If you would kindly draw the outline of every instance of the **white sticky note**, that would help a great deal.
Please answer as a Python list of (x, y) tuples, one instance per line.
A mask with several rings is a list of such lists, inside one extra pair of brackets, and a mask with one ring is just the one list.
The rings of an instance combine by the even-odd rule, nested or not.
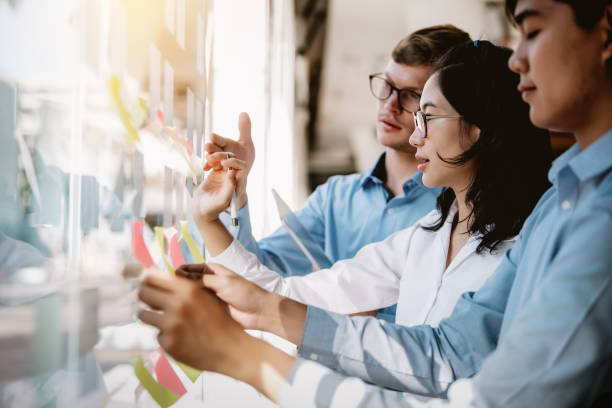
[(175, 33), (175, 1), (177, 0), (165, 0), (165, 23), (168, 29), (173, 36)]
[(186, 179), (185, 175), (181, 174), (177, 172), (175, 175), (175, 191), (176, 215), (176, 224), (178, 225), (181, 220), (185, 220), (185, 199), (184, 201), (185, 193), (185, 183)]
[(133, 179), (133, 186), (136, 192), (136, 196), (134, 199), (132, 208), (133, 214), (140, 218), (144, 216), (143, 205), (144, 183), (144, 158), (142, 153), (138, 150), (136, 150), (133, 155), (133, 167), (132, 171)]
[(202, 158), (204, 157), (203, 152), (203, 122), (204, 108), (202, 103), (198, 98), (196, 101), (196, 142), (195, 151), (197, 156)]
[(196, 63), (197, 69), (199, 74), (204, 75), (205, 57), (205, 32), (204, 21), (201, 14), (199, 12), (197, 15), (197, 30), (196, 59)]
[(173, 122), (174, 96), (174, 71), (172, 67), (166, 59), (164, 59), (164, 111), (165, 125), (172, 126)]
[(194, 131), (193, 133), (194, 119), (194, 95), (190, 88), (187, 88), (186, 120), (187, 135), (187, 139), (191, 144), (192, 148), (195, 144), (193, 139)]
[(151, 118), (154, 118), (160, 105), (161, 91), (161, 54), (155, 44), (151, 43), (149, 53), (149, 114)]
[(173, 189), (172, 190), (173, 182), (173, 170), (165, 166), (164, 171), (164, 196), (163, 219), (163, 227), (166, 228), (170, 227), (172, 224), (172, 215), (173, 193), (172, 195)]
[(125, 7), (122, 1), (116, 0), (111, 2), (111, 9), (112, 17), (111, 28), (109, 36), (109, 51), (110, 61), (109, 61), (111, 72), (119, 78), (123, 78), (125, 70), (127, 55), (127, 15)]
[(185, 0), (177, 0), (177, 8), (176, 13), (177, 17), (176, 32), (176, 38), (179, 45), (183, 49), (185, 49), (185, 19), (186, 5)]

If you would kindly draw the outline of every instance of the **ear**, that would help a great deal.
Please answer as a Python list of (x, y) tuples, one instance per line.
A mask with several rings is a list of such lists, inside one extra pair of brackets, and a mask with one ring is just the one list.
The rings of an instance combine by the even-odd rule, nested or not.
[(480, 137), (481, 133), (481, 129), (477, 126), (471, 123), (470, 127), (469, 138), (470, 136), (470, 141), (472, 145), (478, 141)]

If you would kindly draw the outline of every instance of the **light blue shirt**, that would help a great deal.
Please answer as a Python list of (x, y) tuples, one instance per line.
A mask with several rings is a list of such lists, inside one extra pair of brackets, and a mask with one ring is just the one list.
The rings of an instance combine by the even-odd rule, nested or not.
[[(422, 173), (418, 172), (403, 184), (403, 195), (392, 197), (385, 186), (386, 175), (383, 154), (372, 168), (365, 172), (351, 175), (331, 177), (327, 182), (316, 188), (301, 210), (294, 212), (297, 218), (314, 240), (324, 251), (332, 263), (352, 257), (365, 245), (383, 240), (395, 232), (407, 228), (435, 208), (436, 199), (441, 189), (429, 189), (422, 184)], [(301, 276), (312, 272), (312, 265), (302, 253), (285, 228), (281, 227), (271, 235), (257, 242), (252, 234), (248, 209), (246, 205), (238, 214), (239, 226), (235, 236), (245, 248), (257, 256), (261, 263), (284, 276)], [(391, 321), (395, 320), (395, 305), (379, 311), (378, 317)], [(221, 218), (225, 225), (230, 225), (230, 218), (225, 214)]]
[(612, 130), (583, 151), (576, 145), (556, 160), (548, 175), (554, 186), (545, 193), (526, 222), (517, 241), (495, 273), (477, 293), (464, 293), (451, 315), (436, 328), (425, 326), (404, 327), (370, 318), (351, 318), (310, 307), (298, 355), (322, 364), (336, 371), (325, 368), (326, 386), (306, 387), (307, 381), (297, 381), (306, 360), (298, 360), (288, 386), (281, 395), (281, 405), (291, 406), (294, 397), (315, 393), (313, 401), (330, 401), (348, 380), (345, 376), (353, 376), (380, 386), (366, 386), (357, 406), (370, 404), (412, 406), (411, 397), (394, 390), (432, 396), (445, 397), (451, 383), (457, 379), (472, 377), (473, 406), (534, 407), (561, 407), (590, 406), (612, 388)]

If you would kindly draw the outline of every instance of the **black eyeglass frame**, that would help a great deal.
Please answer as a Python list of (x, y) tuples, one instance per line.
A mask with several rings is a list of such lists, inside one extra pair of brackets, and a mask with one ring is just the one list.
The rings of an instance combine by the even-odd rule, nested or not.
[[(426, 138), (428, 130), (427, 125), (428, 121), (433, 119), (446, 118), (463, 118), (463, 115), (454, 115), (448, 114), (440, 115), (424, 113), (423, 111), (420, 110), (413, 112), (413, 117), (416, 130), (417, 128), (421, 133), (423, 138)], [(419, 125), (419, 117), (421, 117), (423, 122), (423, 130)]]
[[(397, 102), (399, 107), (401, 111), (405, 111), (410, 113), (414, 113), (415, 111), (404, 108), (401, 103), (401, 96), (402, 92), (407, 92), (413, 95), (415, 95), (420, 99), (421, 95), (413, 89), (406, 88), (402, 89), (396, 87), (392, 84), (385, 78), (383, 73), (375, 73), (369, 75), (370, 90), (372, 94), (376, 99), (381, 100), (385, 100), (389, 98), (395, 91), (397, 95)], [(372, 84), (374, 78), (383, 80), (389, 88), (390, 90), (386, 97), (379, 97), (374, 91)], [(418, 112), (418, 105), (417, 110)]]

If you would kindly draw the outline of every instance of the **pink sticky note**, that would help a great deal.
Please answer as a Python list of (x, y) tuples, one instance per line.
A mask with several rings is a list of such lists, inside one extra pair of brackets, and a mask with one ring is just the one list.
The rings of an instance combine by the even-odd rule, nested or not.
[(178, 233), (175, 227), (171, 227), (164, 230), (164, 232), (168, 245), (169, 254), (172, 264), (175, 269), (184, 264), (185, 262), (180, 246), (178, 239)]
[(134, 257), (145, 267), (148, 268), (154, 266), (154, 263), (144, 241), (142, 233), (143, 232), (144, 222), (143, 220), (133, 220), (132, 225), (132, 249)]
[(180, 396), (184, 395), (187, 391), (176, 374), (162, 350), (160, 348), (152, 353), (150, 357), (154, 364), (154, 368), (157, 379), (164, 387)]

